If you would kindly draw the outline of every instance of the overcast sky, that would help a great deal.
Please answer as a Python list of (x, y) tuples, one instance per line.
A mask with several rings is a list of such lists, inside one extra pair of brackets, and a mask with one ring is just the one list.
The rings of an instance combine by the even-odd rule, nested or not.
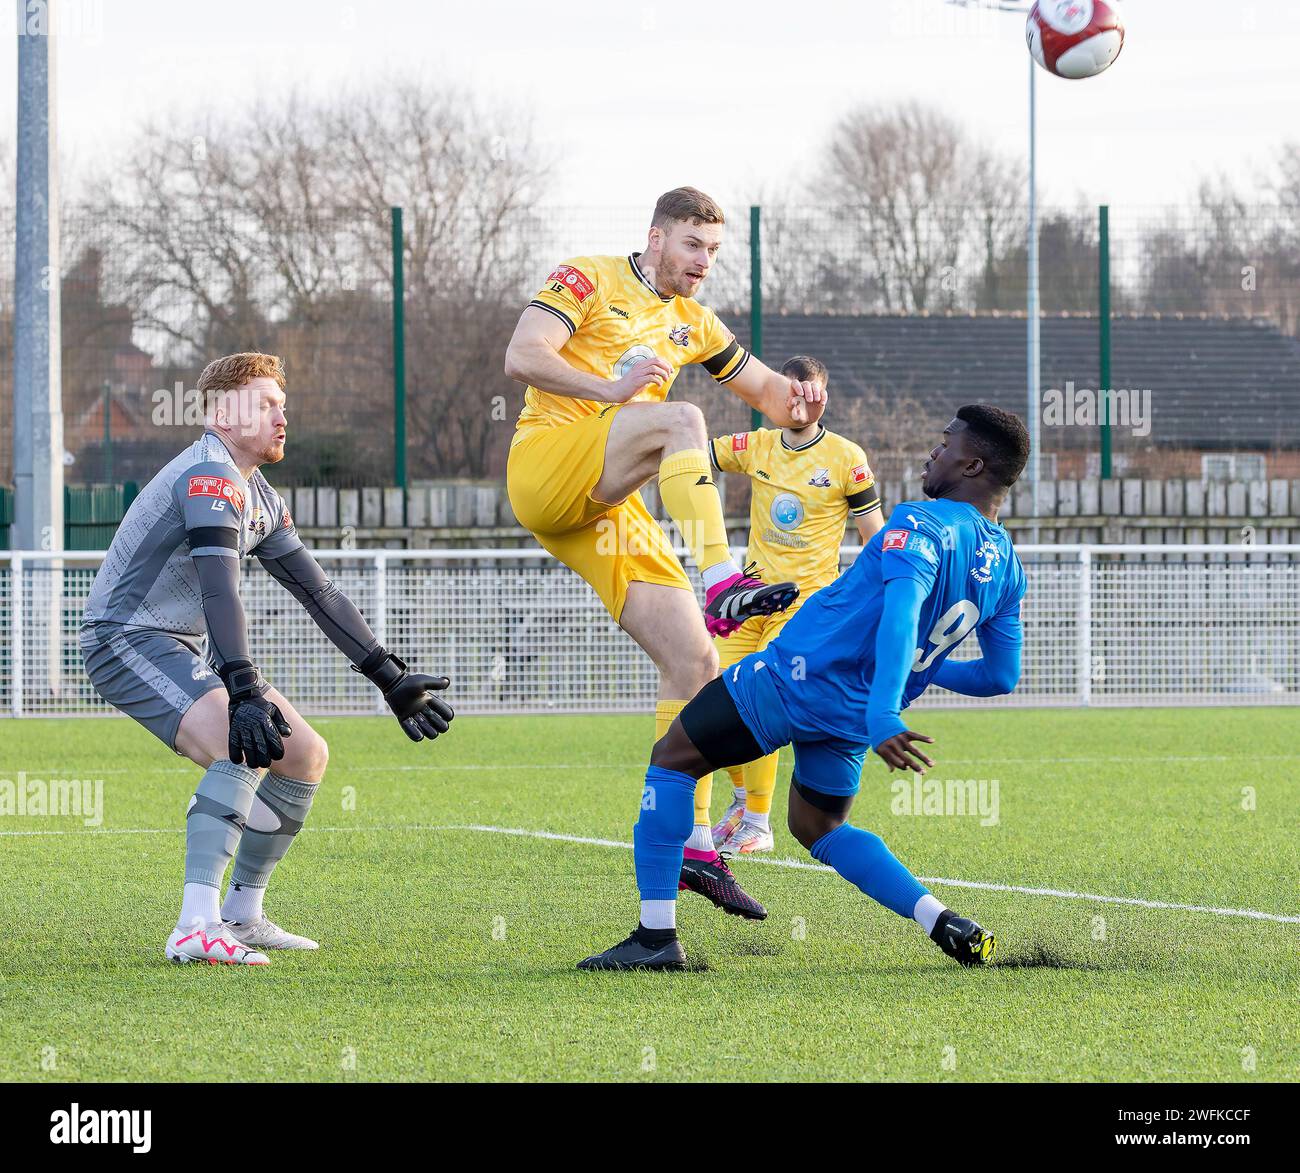
[[(835, 118), (858, 103), (917, 98), (940, 105), (993, 145), (1021, 154), (1027, 149), (1027, 60), (1021, 15), (959, 9), (939, 0), (718, 1), (705, 7), (629, 0), (567, 6), (524, 0), (475, 0), (473, 4), (366, 0), (58, 0), (68, 29), (58, 45), (60, 135), (64, 155), (74, 166), (112, 164), (129, 142), (131, 129), (151, 113), (225, 110), (296, 87), (318, 94), (407, 74), (451, 81), (533, 115), (539, 139), (556, 164), (547, 204), (645, 207), (664, 189), (688, 181), (731, 203), (760, 191), (802, 187), (816, 201), (813, 164)], [(1184, 202), (1205, 172), (1224, 168), (1244, 181), (1268, 163), (1280, 142), (1300, 136), (1300, 6), (1287, 0), (1128, 0), (1126, 45), (1115, 67), (1099, 78), (1070, 83), (1039, 73), (1040, 190), (1046, 202), (1107, 201), (1120, 207)], [(12, 151), (16, 63), (14, 2), (0, 3), (0, 125)]]

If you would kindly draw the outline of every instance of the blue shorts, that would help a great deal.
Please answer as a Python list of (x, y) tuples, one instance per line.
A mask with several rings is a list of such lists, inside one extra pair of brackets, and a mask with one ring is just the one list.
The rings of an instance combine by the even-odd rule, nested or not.
[(855, 742), (830, 736), (816, 729), (801, 727), (784, 703), (762, 651), (751, 654), (723, 672), (722, 679), (744, 722), (766, 755), (789, 743), (794, 751), (794, 780), (804, 787), (827, 795), (850, 796), (857, 794), (865, 758), (871, 747), (867, 741)]

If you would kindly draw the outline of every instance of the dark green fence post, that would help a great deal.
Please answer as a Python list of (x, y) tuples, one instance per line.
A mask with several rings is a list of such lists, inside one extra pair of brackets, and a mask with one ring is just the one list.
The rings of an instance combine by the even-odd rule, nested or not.
[(106, 379), (103, 384), (104, 399), (103, 416), (103, 428), (104, 462), (103, 479), (105, 483), (112, 484), (114, 479), (113, 470), (113, 460), (111, 418), (111, 382)]
[(10, 549), (10, 529), (13, 519), (13, 511), (12, 490), (6, 486), (0, 486), (0, 549)]
[(1099, 210), (1099, 304), (1098, 308), (1099, 328), (1099, 388), (1100, 462), (1102, 479), (1109, 479), (1112, 475), (1111, 423), (1108, 417), (1108, 391), (1111, 385), (1111, 304), (1108, 205), (1100, 205)]
[[(761, 216), (760, 207), (755, 205), (750, 207), (750, 255), (751, 277), (750, 306), (750, 352), (756, 358), (762, 359), (763, 341), (762, 320)], [(757, 409), (751, 409), (751, 428), (756, 430), (762, 427), (763, 417)]]
[(406, 395), (404, 327), (403, 232), (402, 207), (391, 207), (392, 234), (393, 356), (394, 395), (394, 472), (397, 486), (401, 488), (403, 497), (403, 521), (405, 523), (407, 474), (406, 463)]

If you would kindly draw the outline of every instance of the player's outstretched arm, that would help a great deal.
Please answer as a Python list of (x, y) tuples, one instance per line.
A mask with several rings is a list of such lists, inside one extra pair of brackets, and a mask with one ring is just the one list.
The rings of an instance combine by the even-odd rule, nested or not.
[(1022, 629), (1017, 605), (1016, 609), (999, 615), (976, 630), (982, 654), (981, 658), (969, 661), (945, 660), (939, 667), (931, 682), (959, 694), (976, 697), (990, 697), (1008, 694), (1014, 690), (1019, 681), (1021, 670)]
[(205, 460), (192, 466), (176, 480), (172, 490), (184, 524), (198, 583), (212, 659), (228, 693), (229, 736), (228, 749), (231, 762), (261, 769), (284, 757), (283, 737), (292, 733), (277, 706), (265, 697), (268, 688), (250, 657), (245, 614), (239, 596), (239, 536), (243, 523), (248, 484), (226, 463)]
[(553, 394), (604, 403), (625, 403), (648, 386), (661, 384), (671, 377), (673, 368), (664, 360), (656, 356), (639, 363), (619, 380), (609, 380), (577, 370), (559, 353), (571, 334), (565, 322), (552, 313), (536, 306), (527, 306), (522, 314), (505, 354), (505, 372), (508, 377)]
[(406, 735), (413, 741), (431, 740), (446, 732), (454, 716), (453, 708), (437, 694), (450, 686), (449, 677), (436, 677), (410, 672), (406, 664), (394, 654), (380, 647), (364, 664), (353, 666), (379, 688)]
[(380, 689), (407, 736), (416, 741), (432, 739), (446, 732), (455, 713), (438, 694), (449, 686), (449, 678), (410, 673), (405, 663), (381, 645), (355, 605), (331, 582), (310, 552), (300, 544), (276, 556), (258, 553), (263, 567), (298, 601), (330, 640), (349, 658), (355, 670), (367, 676)]
[(878, 506), (863, 514), (855, 516), (854, 520), (861, 541), (864, 547), (875, 534), (883, 528), (884, 523), (883, 510)]
[(914, 742), (934, 743), (931, 737), (908, 730), (901, 718), (903, 690), (915, 656), (914, 639), (922, 606), (929, 589), (914, 578), (898, 577), (884, 582), (884, 603), (878, 627), (875, 650), (875, 667), (868, 704), (868, 737), (873, 749), (891, 768), (911, 769), (920, 773), (936, 764), (925, 753), (915, 747)]
[(779, 427), (801, 427), (820, 419), (826, 407), (826, 390), (815, 382), (794, 380), (773, 370), (751, 355), (743, 368), (727, 381), (726, 386), (751, 407), (757, 410)]

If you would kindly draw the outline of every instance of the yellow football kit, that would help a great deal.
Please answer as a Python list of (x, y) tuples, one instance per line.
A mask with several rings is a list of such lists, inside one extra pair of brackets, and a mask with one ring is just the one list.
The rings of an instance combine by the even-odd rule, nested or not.
[[(509, 455), (507, 474), (508, 495), (517, 518), (544, 547), (589, 582), (617, 622), (632, 580), (689, 588), (689, 581), (664, 532), (636, 492), (621, 503), (600, 502), (592, 494), (602, 475), (607, 434), (621, 406), (556, 395), (529, 385)], [(644, 388), (630, 402), (663, 401), (680, 367), (698, 362), (721, 384), (735, 377), (750, 358), (712, 311), (691, 298), (662, 296), (641, 271), (636, 255), (577, 257), (556, 267), (530, 304), (557, 317), (570, 333), (560, 354), (577, 370), (612, 380), (620, 378), (640, 362), (657, 356), (673, 367), (673, 375), (661, 385)]]
[[(739, 472), (751, 478), (750, 534), (747, 559), (758, 564), (757, 575), (766, 582), (796, 581), (802, 598), (834, 580), (839, 574), (839, 552), (848, 515), (860, 516), (879, 506), (879, 498), (865, 452), (859, 445), (822, 427), (813, 438), (796, 447), (789, 445), (781, 429), (765, 429), (715, 438), (709, 454), (714, 467), (721, 472)], [(789, 611), (766, 618), (788, 617)]]
[[(784, 612), (749, 619), (728, 638), (715, 640), (722, 670), (731, 667), (746, 655), (766, 648), (810, 595), (839, 576), (839, 551), (849, 514), (860, 516), (880, 507), (880, 500), (865, 452), (859, 445), (822, 427), (813, 439), (792, 447), (780, 429), (765, 429), (719, 437), (710, 444), (710, 458), (717, 471), (745, 473), (751, 484), (750, 535), (746, 561), (757, 563), (756, 575), (766, 582), (794, 581), (800, 588), (799, 600)], [(729, 771), (735, 788), (745, 790), (747, 810), (762, 814), (769, 812), (779, 755), (773, 754)], [(712, 778), (701, 779), (696, 794), (696, 824), (708, 823)]]

